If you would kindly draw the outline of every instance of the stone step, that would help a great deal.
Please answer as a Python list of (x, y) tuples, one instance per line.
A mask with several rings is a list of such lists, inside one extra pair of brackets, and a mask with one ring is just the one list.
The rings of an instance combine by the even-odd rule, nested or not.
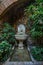
[(32, 62), (9, 62), (3, 65), (43, 65), (43, 62), (34, 63)]

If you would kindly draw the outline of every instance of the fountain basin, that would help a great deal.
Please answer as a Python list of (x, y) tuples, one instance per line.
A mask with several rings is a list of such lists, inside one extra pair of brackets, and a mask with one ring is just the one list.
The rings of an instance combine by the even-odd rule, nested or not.
[(23, 49), (24, 48), (23, 41), (26, 40), (27, 36), (28, 35), (24, 34), (19, 35), (21, 34), (16, 34), (15, 37), (19, 42), (19, 46), (18, 47), (19, 49)]
[(17, 35), (16, 33), (15, 38), (18, 40), (26, 40), (27, 36), (26, 34), (22, 35)]

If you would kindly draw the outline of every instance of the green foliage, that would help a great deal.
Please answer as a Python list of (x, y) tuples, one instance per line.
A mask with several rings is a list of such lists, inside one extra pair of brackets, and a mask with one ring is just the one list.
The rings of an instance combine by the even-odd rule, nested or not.
[(43, 0), (34, 0), (38, 3), (43, 3)]
[[(32, 37), (36, 38), (37, 37), (42, 37), (43, 35), (43, 14), (38, 14), (40, 15), (37, 15), (35, 20), (34, 21), (31, 31), (31, 33)], [(33, 29), (34, 29), (34, 30), (33, 31)]]
[(16, 41), (15, 38), (15, 30), (10, 24), (6, 22), (7, 23), (3, 23), (3, 29), (1, 30), (2, 32), (0, 35), (0, 61), (6, 61), (8, 59), (8, 55), (9, 56), (12, 49), (12, 45), (8, 43), (14, 43)]
[(40, 47), (33, 47), (31, 50), (32, 56), (33, 56), (35, 60), (42, 61), (43, 61), (43, 48), (39, 46)]
[(25, 15), (28, 17), (29, 17), (33, 14), (36, 9), (37, 8), (33, 5), (29, 5), (31, 6), (27, 6), (25, 10), (23, 11), (25, 11)]
[(3, 25), (2, 34), (0, 36), (0, 41), (6, 40), (10, 43), (14, 43), (16, 41), (15, 38), (15, 29), (8, 23), (4, 23)]
[[(28, 22), (27, 23), (28, 28), (30, 28), (30, 33), (33, 38), (37, 38), (37, 37), (43, 37), (43, 4), (42, 4), (43, 3), (43, 0), (36, 0), (36, 4), (32, 4), (25, 9), (25, 15), (28, 17)], [(38, 3), (38, 4), (37, 3)], [(37, 4), (37, 5), (36, 5)]]
[(7, 59), (10, 54), (11, 48), (12, 50), (12, 45), (10, 44), (6, 41), (2, 41), (0, 44), (0, 61), (4, 61), (7, 60)]

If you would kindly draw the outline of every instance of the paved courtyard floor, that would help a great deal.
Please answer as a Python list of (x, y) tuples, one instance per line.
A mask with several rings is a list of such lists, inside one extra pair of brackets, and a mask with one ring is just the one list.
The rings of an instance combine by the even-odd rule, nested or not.
[(16, 48), (10, 59), (10, 61), (16, 62), (14, 61), (20, 61), (18, 62), (23, 61), (23, 62), (26, 61), (31, 61), (30, 55), (28, 51), (26, 50), (28, 49), (20, 49)]

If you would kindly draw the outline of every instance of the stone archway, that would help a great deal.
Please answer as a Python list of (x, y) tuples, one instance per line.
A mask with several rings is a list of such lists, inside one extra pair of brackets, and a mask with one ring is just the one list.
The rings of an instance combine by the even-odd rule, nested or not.
[(23, 3), (29, 2), (29, 0), (1, 0), (0, 3), (0, 16), (6, 13), (9, 9), (15, 5)]
[[(0, 0), (2, 1), (0, 5), (0, 13), (1, 21), (0, 19), (1, 24), (3, 22), (9, 22), (11, 23), (9, 24), (14, 23), (14, 27), (15, 25), (16, 23), (16, 25), (22, 21), (23, 15), (24, 12), (23, 12), (25, 4), (30, 2), (28, 1), (30, 0), (6, 0), (8, 1), (4, 0)], [(17, 24), (16, 22), (17, 20)], [(20, 20), (21, 20), (21, 21), (20, 22)]]

